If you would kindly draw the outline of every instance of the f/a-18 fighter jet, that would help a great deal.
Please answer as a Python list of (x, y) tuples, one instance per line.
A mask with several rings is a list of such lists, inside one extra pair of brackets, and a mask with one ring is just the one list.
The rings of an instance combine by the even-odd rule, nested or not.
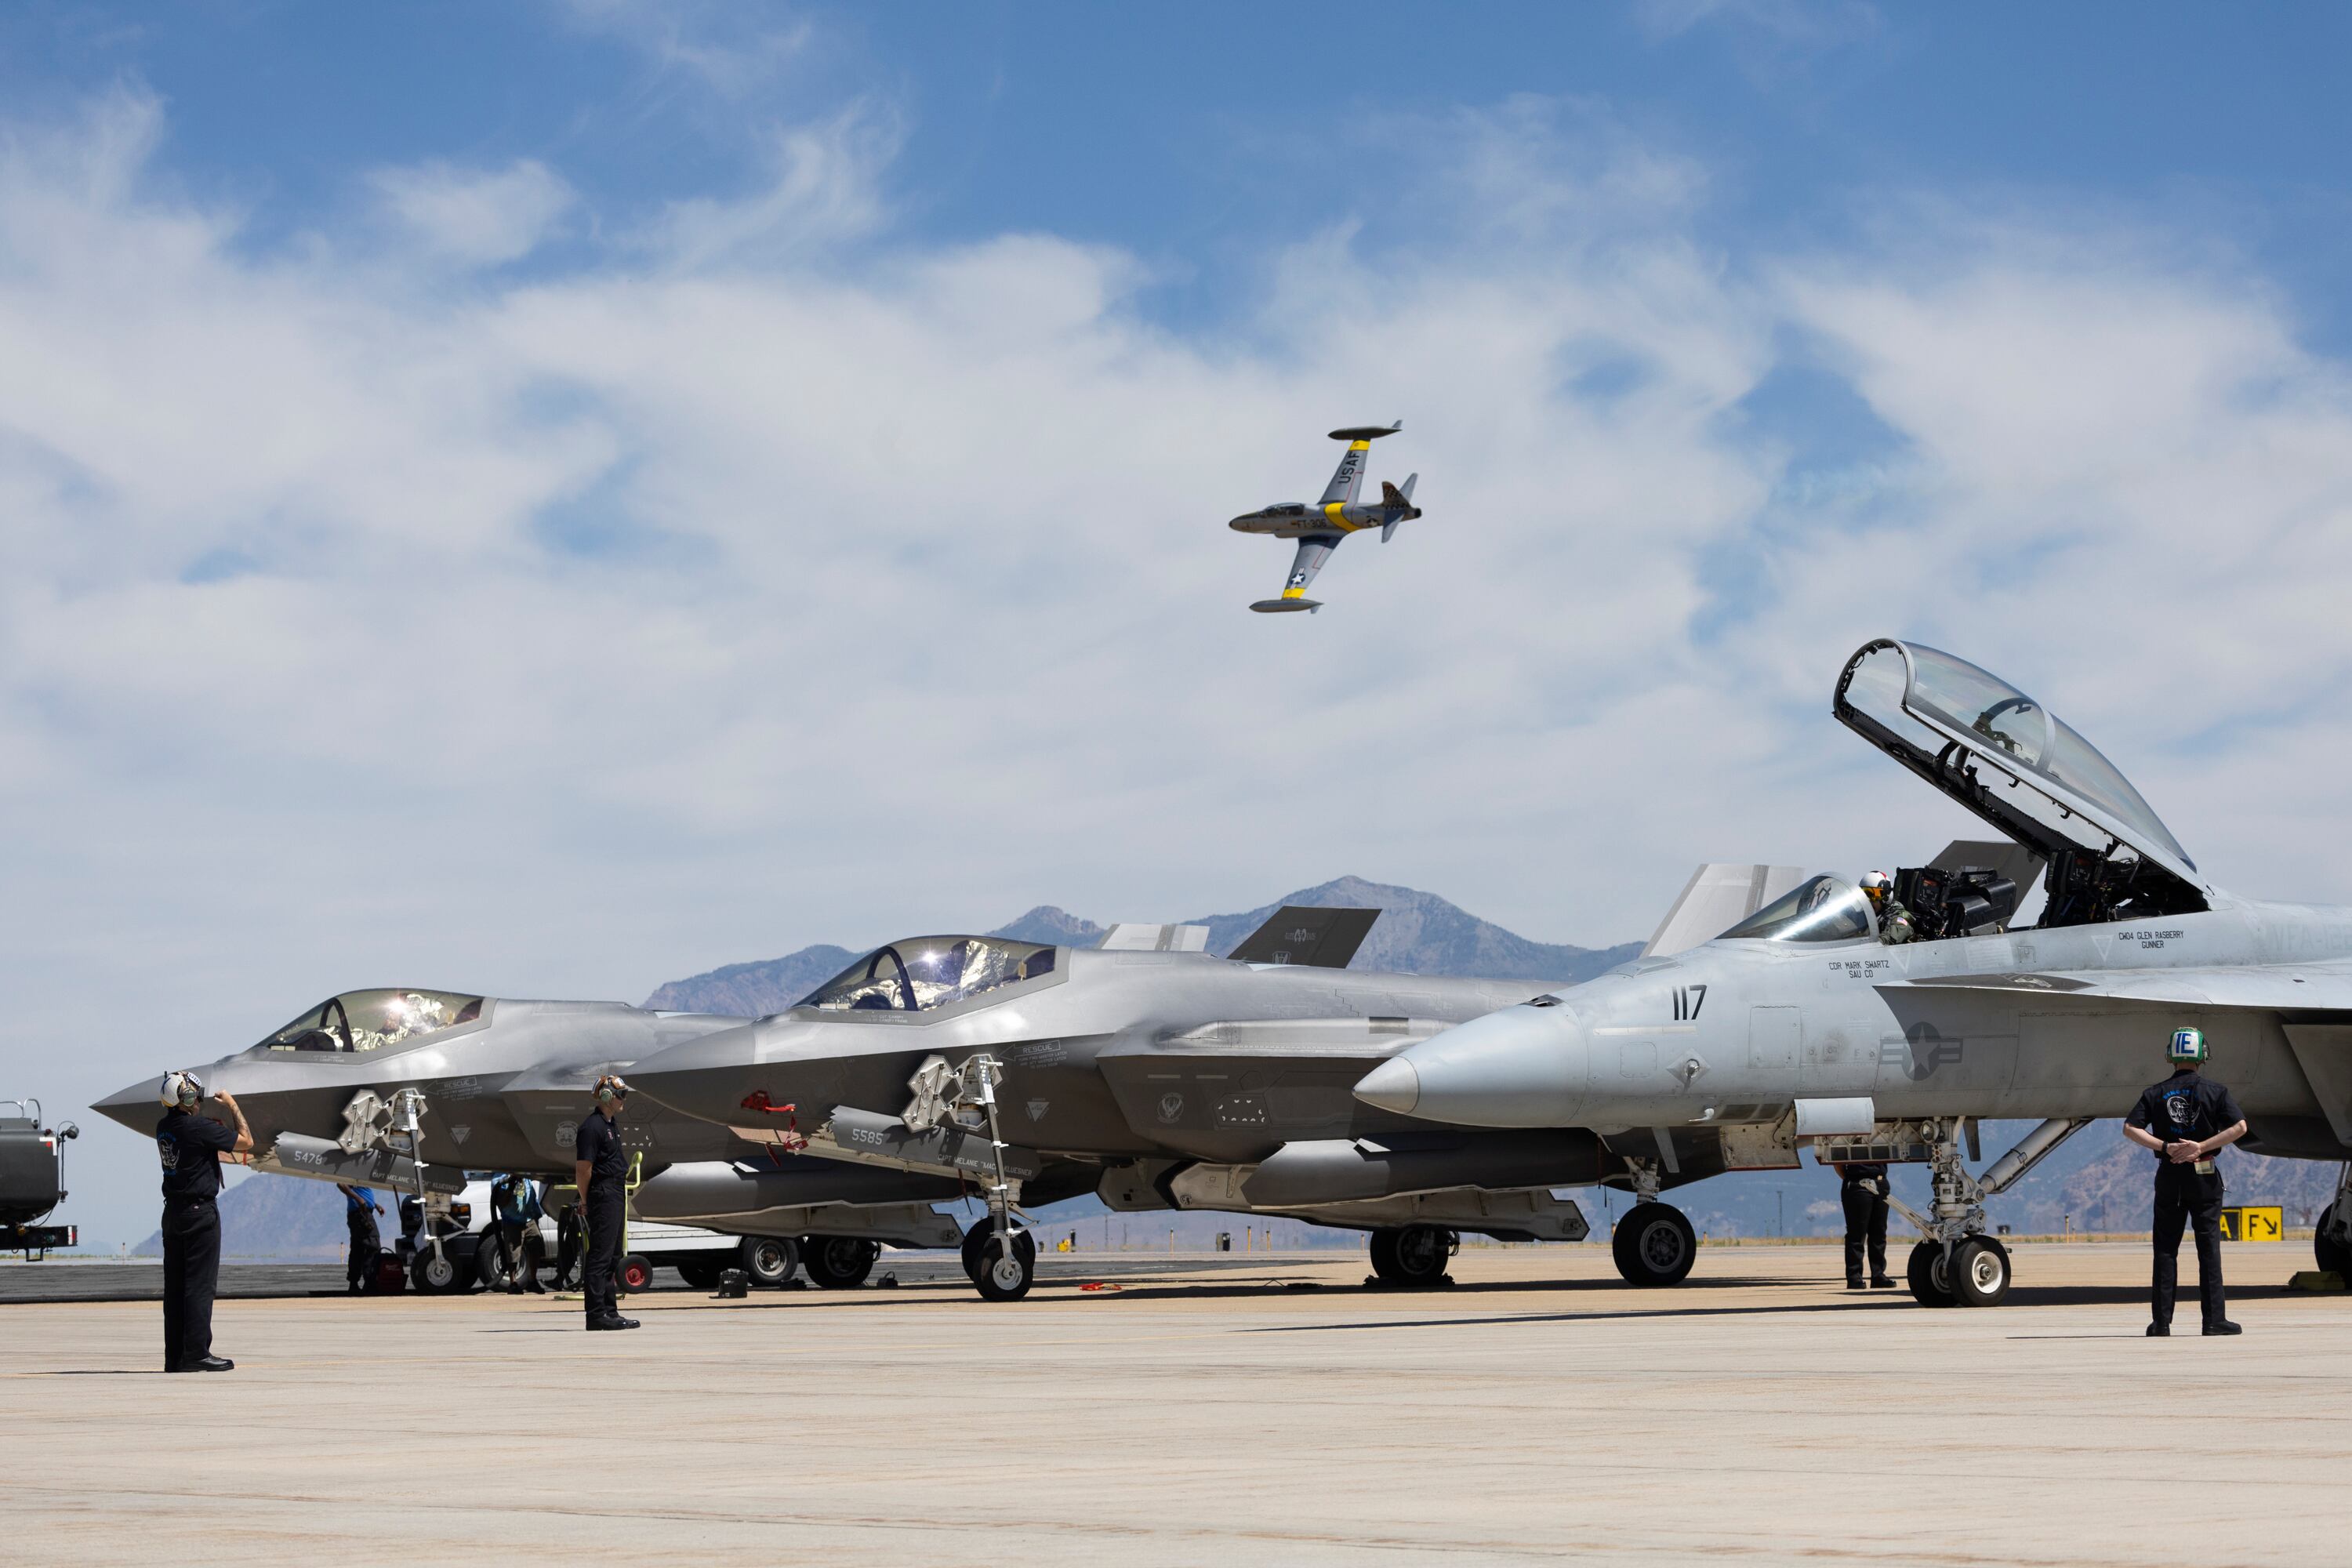
[[(309, 1008), (249, 1047), (196, 1070), (207, 1091), (234, 1093), (255, 1134), (254, 1166), (268, 1172), (410, 1192), (437, 1218), (474, 1169), (571, 1181), (577, 1123), (591, 1111), (593, 1085), (668, 1046), (742, 1025), (742, 1017), (655, 1012), (610, 1002), (513, 1000), (405, 987), (348, 992)], [(623, 1142), (640, 1157), (643, 1179), (631, 1202), (640, 1219), (667, 1219), (688, 1208), (708, 1228), (788, 1240), (815, 1283), (835, 1288), (862, 1282), (881, 1245), (955, 1246), (961, 1231), (930, 1205), (959, 1195), (959, 1184), (940, 1177), (803, 1163), (751, 1186), (729, 1162), (770, 1157), (709, 1123), (666, 1112), (638, 1095), (621, 1121)], [(471, 1287), (470, 1251), (445, 1245), (436, 1224), (414, 1267), (417, 1288), (432, 1293)], [(160, 1076), (127, 1087), (92, 1109), (149, 1136), (160, 1114)], [(732, 1209), (712, 1202), (713, 1191), (744, 1198)]]
[[(2352, 1159), (2352, 910), (2252, 901), (2214, 887), (2123, 773), (2039, 702), (1971, 663), (1919, 645), (1880, 639), (1851, 657), (1833, 693), (1835, 718), (2000, 831), (2004, 843), (1895, 875), (1909, 931), (1882, 926), (1881, 911), (1850, 878), (1817, 875), (1692, 950), (1639, 959), (1585, 984), (1540, 995), (1409, 1047), (1366, 1075), (1354, 1090), (1362, 1103), (1433, 1124), (1538, 1129), (1577, 1126), (1649, 1129), (1655, 1150), (1633, 1163), (1643, 1203), (1619, 1226), (1620, 1246), (1686, 1250), (1689, 1225), (1650, 1185), (1700, 1149), (1732, 1169), (1793, 1165), (1805, 1141), (1826, 1161), (1918, 1161), (1931, 1167), (1933, 1200), (1907, 1268), (1912, 1293), (1926, 1305), (1996, 1305), (2011, 1279), (2008, 1254), (1986, 1224), (1984, 1205), (2090, 1120), (2120, 1115), (2154, 1078), (2174, 1028), (2202, 1029), (2215, 1066), (2247, 1113), (2248, 1147), (2266, 1155), (2331, 1161)], [(2341, 1271), (2351, 1256), (2352, 1164), (2347, 1163), (2315, 1238), (2320, 1267)], [(2016, 1148), (1972, 1175), (1977, 1118), (2042, 1118)], [(2011, 920), (2035, 877), (2046, 876), (2046, 903), (2031, 926)]]
[(1280, 597), (1255, 602), (1248, 607), (1261, 614), (1319, 610), (1321, 603), (1304, 597), (1307, 589), (1334, 549), (1349, 534), (1377, 528), (1385, 543), (1401, 522), (1420, 518), (1423, 512), (1412, 502), (1418, 474), (1410, 475), (1401, 486), (1383, 481), (1380, 502), (1359, 502), (1370, 442), (1401, 430), (1402, 420), (1389, 426), (1346, 427), (1329, 432), (1330, 437), (1349, 445), (1320, 500), (1312, 506), (1300, 502), (1275, 503), (1232, 520), (1229, 526), (1235, 531), (1299, 541), (1291, 573)]
[[(1577, 1240), (1588, 1232), (1580, 1209), (1551, 1190), (1607, 1181), (1631, 1185), (1624, 1154), (1607, 1137), (1575, 1128), (1496, 1133), (1440, 1126), (1356, 1101), (1350, 1087), (1397, 1050), (1541, 989), (1544, 983), (1360, 972), (1345, 968), (1379, 911), (1285, 907), (1225, 959), (1205, 952), (1205, 927), (1118, 926), (1094, 950), (957, 934), (912, 938), (873, 950), (784, 1013), (673, 1047), (631, 1071), (641, 1093), (778, 1150), (785, 1169), (839, 1161), (962, 1181), (989, 1208), (964, 1237), (964, 1267), (985, 1299), (1018, 1300), (1034, 1280), (1035, 1241), (1018, 1220), (1023, 1208), (1094, 1192), (1114, 1211), (1201, 1210), (1286, 1216), (1370, 1231), (1373, 1268), (1394, 1284), (1436, 1282), (1462, 1231), (1510, 1239)], [(1669, 1184), (1718, 1170), (1696, 1150)], [(770, 1175), (743, 1166), (747, 1186)]]

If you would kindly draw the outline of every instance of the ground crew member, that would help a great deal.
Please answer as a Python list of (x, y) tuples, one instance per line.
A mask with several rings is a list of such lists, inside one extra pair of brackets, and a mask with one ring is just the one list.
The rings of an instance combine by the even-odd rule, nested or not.
[(166, 1109), (155, 1130), (162, 1169), (164, 1341), (164, 1368), (167, 1373), (229, 1371), (234, 1362), (212, 1354), (212, 1308), (218, 1278), (220, 1224), (215, 1200), (222, 1185), (219, 1155), (247, 1153), (253, 1146), (252, 1134), (232, 1095), (224, 1090), (214, 1098), (236, 1119), (234, 1134), (220, 1121), (194, 1114), (205, 1096), (205, 1086), (194, 1072), (165, 1074), (158, 1099)]
[(501, 1257), (506, 1265), (509, 1293), (545, 1293), (538, 1279), (538, 1258), (532, 1247), (537, 1239), (536, 1224), (543, 1210), (528, 1177), (505, 1173), (492, 1182), (491, 1200), (498, 1228)]
[(1881, 870), (1872, 870), (1862, 879), (1860, 885), (1876, 914), (1881, 940), (1887, 944), (1904, 944), (1915, 940), (1916, 933), (1910, 911), (1894, 896), (1891, 879)]
[(1889, 1184), (1886, 1164), (1855, 1162), (1840, 1166), (1842, 1204), (1845, 1219), (1844, 1256), (1847, 1289), (1865, 1289), (1864, 1270), (1866, 1248), (1869, 1269), (1869, 1287), (1891, 1288), (1897, 1282), (1886, 1273), (1886, 1237)]
[(587, 1330), (595, 1331), (635, 1329), (639, 1322), (618, 1314), (616, 1283), (623, 1226), (628, 1158), (617, 1130), (617, 1116), (625, 1108), (628, 1087), (618, 1076), (608, 1075), (596, 1081), (596, 1111), (583, 1121), (575, 1139), (575, 1178), (587, 1249), (583, 1283)]
[(373, 1189), (340, 1183), (336, 1184), (346, 1199), (346, 1215), (350, 1247), (347, 1262), (347, 1282), (349, 1293), (357, 1293), (373, 1288), (382, 1241), (376, 1219), (386, 1212), (376, 1203)]
[(2199, 1073), (2209, 1051), (2201, 1029), (2187, 1026), (2173, 1031), (2167, 1053), (2176, 1068), (2169, 1078), (2145, 1089), (2125, 1123), (2126, 1136), (2158, 1153), (2155, 1192), (2150, 1338), (2169, 1335), (2177, 1287), (2177, 1253), (2185, 1220), (2193, 1227), (2198, 1261), (2204, 1335), (2236, 1335), (2243, 1331), (2226, 1318), (2221, 1253), (2220, 1215), (2225, 1186), (2212, 1156), (2244, 1135), (2248, 1126), (2230, 1089)]

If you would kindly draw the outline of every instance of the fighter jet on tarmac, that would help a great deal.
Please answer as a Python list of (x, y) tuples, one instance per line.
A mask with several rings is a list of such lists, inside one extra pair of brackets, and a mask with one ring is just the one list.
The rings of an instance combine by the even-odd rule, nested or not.
[(1276, 503), (1230, 521), (1234, 531), (1298, 540), (1293, 567), (1281, 597), (1255, 602), (1248, 607), (1259, 613), (1318, 611), (1321, 603), (1305, 597), (1305, 592), (1333, 550), (1350, 533), (1378, 528), (1385, 543), (1401, 522), (1420, 518), (1423, 512), (1412, 502), (1418, 474), (1410, 475), (1401, 487), (1383, 481), (1379, 503), (1358, 502), (1370, 442), (1402, 429), (1402, 420), (1388, 426), (1347, 427), (1329, 432), (1330, 437), (1349, 444), (1320, 500), (1312, 507), (1299, 502)]
[[(1627, 1179), (1623, 1152), (1590, 1131), (1464, 1131), (1392, 1114), (1353, 1100), (1349, 1088), (1397, 1049), (1542, 989), (1542, 981), (1454, 979), (1345, 969), (1379, 911), (1285, 907), (1226, 959), (1204, 952), (1205, 927), (1118, 926), (1094, 950), (964, 934), (894, 942), (866, 955), (783, 1014), (675, 1046), (630, 1070), (640, 1094), (773, 1147), (786, 1169), (845, 1162), (967, 1183), (991, 1211), (965, 1234), (964, 1265), (985, 1299), (1017, 1300), (1033, 1282), (1035, 1242), (1014, 1220), (1022, 1208), (1092, 1192), (1118, 1212), (1189, 1209), (1286, 1215), (1370, 1232), (1373, 1268), (1391, 1283), (1435, 1283), (1462, 1231), (1513, 1239), (1579, 1240), (1588, 1230), (1579, 1207), (1550, 1189)], [(1696, 1148), (1675, 1182), (1712, 1172)]]
[[(1850, 877), (1814, 876), (1701, 946), (1637, 961), (1410, 1046), (1366, 1075), (1353, 1091), (1363, 1104), (1437, 1124), (1528, 1129), (1603, 1128), (1654, 1136), (1655, 1149), (1629, 1162), (1643, 1200), (1618, 1226), (1621, 1247), (1686, 1257), (1690, 1225), (1653, 1190), (1696, 1145), (1727, 1168), (1790, 1167), (1807, 1140), (1823, 1161), (1917, 1161), (1931, 1166), (1934, 1198), (1907, 1272), (1922, 1304), (1997, 1305), (2011, 1285), (2009, 1255), (1986, 1224), (1984, 1205), (2087, 1121), (2128, 1110), (2139, 1088), (2163, 1075), (2163, 1045), (2175, 1026), (2200, 1027), (2250, 1121), (2244, 1146), (2269, 1156), (2352, 1161), (2352, 909), (2255, 902), (2214, 887), (2128, 781), (2085, 740), (2032, 699), (1970, 663), (1919, 645), (1879, 639), (1851, 657), (1832, 698), (1836, 718), (2005, 835), (1968, 867), (1948, 855), (1895, 879), (1920, 940), (1887, 946), (1874, 907)], [(2343, 1272), (2352, 1252), (2352, 1162), (2315, 1231), (2319, 1267)], [(2044, 1119), (2014, 1149), (1976, 1175), (1964, 1164), (1981, 1117)], [(2011, 926), (2023, 891), (2046, 871), (2046, 905), (2032, 926)]]
[[(436, 1209), (465, 1186), (467, 1170), (510, 1172), (569, 1182), (573, 1173), (573, 1137), (596, 1080), (666, 1047), (744, 1024), (740, 1017), (652, 1012), (617, 1003), (518, 1000), (392, 987), (347, 993), (310, 1008), (250, 1047), (196, 1070), (208, 1090), (235, 1093), (254, 1131), (258, 1170), (395, 1189)], [(632, 1199), (641, 1219), (668, 1218), (687, 1207), (709, 1228), (791, 1239), (816, 1284), (841, 1287), (863, 1280), (882, 1242), (920, 1247), (955, 1245), (961, 1230), (930, 1205), (959, 1195), (959, 1184), (937, 1177), (802, 1163), (784, 1169), (717, 1126), (664, 1111), (640, 1094), (620, 1123), (625, 1144), (642, 1156), (644, 1179)], [(144, 1136), (159, 1118), (160, 1076), (130, 1086), (92, 1108)], [(432, 1293), (469, 1288), (472, 1277), (437, 1237), (417, 1255), (415, 1284)], [(732, 1163), (749, 1155), (768, 1169), (742, 1172)]]

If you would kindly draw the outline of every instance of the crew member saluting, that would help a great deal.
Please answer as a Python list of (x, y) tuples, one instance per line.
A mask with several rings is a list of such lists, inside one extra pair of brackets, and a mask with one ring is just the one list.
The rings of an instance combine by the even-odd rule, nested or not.
[(2177, 1253), (2185, 1219), (2192, 1226), (2198, 1257), (2204, 1335), (2234, 1335), (2243, 1331), (2226, 1318), (2221, 1256), (2220, 1215), (2224, 1184), (2212, 1156), (2244, 1135), (2248, 1124), (2228, 1088), (2201, 1077), (2198, 1069), (2209, 1053), (2201, 1029), (2184, 1027), (2174, 1030), (2167, 1053), (2176, 1068), (2169, 1078), (2146, 1089), (2125, 1122), (2126, 1136), (2158, 1153), (2154, 1205), (2151, 1338), (2169, 1335), (2177, 1287)]
[(220, 1224), (215, 1200), (223, 1184), (218, 1161), (222, 1153), (243, 1154), (253, 1147), (252, 1134), (233, 1096), (225, 1090), (214, 1097), (236, 1120), (234, 1135), (220, 1121), (194, 1114), (205, 1095), (204, 1084), (193, 1071), (165, 1074), (158, 1099), (166, 1109), (155, 1130), (162, 1169), (165, 1372), (228, 1372), (235, 1363), (211, 1353), (211, 1321), (220, 1253)]
[(575, 1175), (587, 1244), (583, 1282), (587, 1330), (599, 1331), (635, 1329), (639, 1322), (617, 1314), (615, 1281), (622, 1233), (628, 1158), (617, 1129), (616, 1116), (625, 1106), (628, 1087), (616, 1074), (599, 1078), (595, 1089), (596, 1110), (580, 1126), (575, 1143)]

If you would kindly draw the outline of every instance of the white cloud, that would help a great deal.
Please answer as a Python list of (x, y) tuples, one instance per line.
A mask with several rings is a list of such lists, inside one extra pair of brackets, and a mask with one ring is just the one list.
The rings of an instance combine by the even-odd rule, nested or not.
[[(1179, 333), (1145, 318), (1134, 258), (1034, 233), (943, 247), (891, 240), (877, 188), (895, 132), (877, 120), (840, 121), (782, 142), (774, 184), (734, 204), (680, 201), (654, 230), (551, 276), (454, 279), (436, 256), (257, 255), (234, 213), (175, 197), (152, 159), (163, 128), (152, 103), (121, 96), (71, 132), (17, 134), (0, 154), (0, 801), (13, 822), (0, 942), (16, 1017), (8, 1067), (65, 1075), (31, 1091), (84, 1100), (168, 1060), (209, 1058), (326, 992), (397, 976), (513, 994), (623, 995), (713, 963), (911, 928), (991, 923), (1048, 899), (1103, 919), (1192, 916), (1348, 871), (1429, 886), (1538, 937), (1602, 942), (1642, 934), (1698, 858), (1882, 863), (1968, 826), (1826, 718), (1836, 662), (1872, 634), (1910, 630), (2036, 685), (2130, 770), (2225, 883), (2287, 897), (2352, 890), (2327, 790), (2352, 745), (2319, 699), (2346, 676), (2352, 434), (2342, 366), (2311, 353), (2263, 289), (2152, 254), (2143, 236), (2044, 237), (1948, 213), (1920, 243), (1734, 264), (1694, 237), (1706, 172), (1619, 135), (1560, 130), (1535, 105), (1464, 118), (1440, 135), (1428, 188), (1382, 194), (1424, 222), (1295, 236), (1250, 320)], [(1337, 424), (1402, 416), (1374, 477), (1421, 469), (1424, 520), (1338, 553), (1319, 617), (1251, 617), (1288, 556), (1223, 526), (1246, 505), (1318, 492)], [(1799, 476), (1801, 445), (1748, 435), (1748, 399), (1800, 351), (1864, 399), (1901, 451)]]
[(536, 160), (520, 160), (499, 171), (467, 170), (439, 163), (378, 171), (373, 181), (384, 209), (430, 254), (468, 265), (492, 265), (520, 259), (548, 239), (576, 198), (567, 183)]

